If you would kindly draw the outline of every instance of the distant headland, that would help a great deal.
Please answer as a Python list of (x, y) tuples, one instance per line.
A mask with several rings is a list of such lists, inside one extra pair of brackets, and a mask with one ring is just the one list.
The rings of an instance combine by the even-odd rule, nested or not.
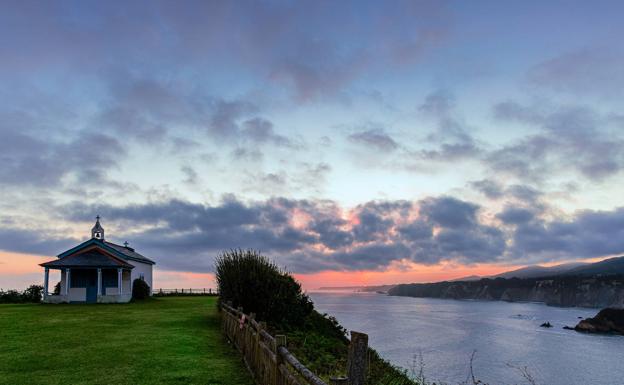
[(472, 276), (453, 280), (431, 283), (418, 283), (369, 286), (322, 287), (318, 290), (341, 290), (359, 292), (376, 292), (393, 296), (403, 296), (437, 298), (483, 300), (499, 300), (513, 302), (540, 302), (553, 306), (605, 308), (603, 307), (624, 307), (624, 256), (604, 260), (594, 263), (568, 263), (548, 267), (540, 266), (530, 266), (489, 277)]

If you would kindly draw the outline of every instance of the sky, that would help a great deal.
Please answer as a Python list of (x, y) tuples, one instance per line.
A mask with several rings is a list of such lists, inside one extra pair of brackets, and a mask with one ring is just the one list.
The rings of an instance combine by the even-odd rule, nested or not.
[(96, 214), (101, 216), (107, 240), (129, 244), (157, 262), (154, 287), (213, 287), (214, 257), (232, 248), (255, 248), (297, 276), (307, 290), (321, 286), (427, 282), (475, 274), (486, 275), (529, 264), (552, 264), (624, 254), (624, 57), (623, 2), (587, 1), (355, 1), (107, 1), (4, 1), (0, 6), (0, 288), (21, 288), (43, 280), (43, 270), (38, 264), (89, 238)]

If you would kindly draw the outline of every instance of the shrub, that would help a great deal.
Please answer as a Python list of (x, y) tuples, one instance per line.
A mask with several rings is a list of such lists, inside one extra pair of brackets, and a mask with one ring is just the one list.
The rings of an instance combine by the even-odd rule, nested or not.
[(43, 286), (39, 285), (30, 285), (22, 294), (22, 301), (24, 302), (28, 302), (37, 303), (41, 302), (43, 295)]
[(61, 291), (61, 281), (57, 282), (55, 286), (54, 285), (53, 294), (56, 295), (60, 295)]
[(242, 250), (238, 249), (222, 253), (216, 260), (215, 265), (216, 279), (220, 295), (219, 301), (231, 301), (234, 307), (242, 306), (246, 313), (255, 313), (257, 319), (276, 325), (284, 325), (301, 324), (314, 308), (309, 297), (302, 292), (301, 286), (295, 279), (264, 256), (253, 250)]
[(142, 300), (148, 298), (150, 295), (150, 288), (148, 284), (143, 280), (138, 278), (133, 281), (132, 294), (132, 298), (136, 300)]
[[(309, 297), (302, 292), (301, 286), (295, 279), (264, 256), (255, 251), (238, 249), (223, 253), (216, 259), (215, 274), (221, 301), (231, 301), (234, 307), (241, 306), (246, 314), (255, 313), (258, 320), (267, 322), (271, 334), (286, 334), (288, 338), (288, 349), (310, 370), (325, 379), (333, 375), (345, 374), (349, 341), (346, 335), (346, 329), (340, 325), (335, 318), (315, 311)], [(368, 383), (378, 385), (416, 385), (405, 372), (392, 366), (371, 349), (369, 356), (369, 366)]]
[(20, 293), (18, 291), (14, 290), (9, 290), (7, 291), (0, 291), (0, 303), (21, 303), (22, 301), (22, 297)]
[(43, 286), (39, 285), (31, 285), (25, 290), (21, 293), (15, 290), (0, 291), (0, 303), (21, 303), (28, 302), (37, 303), (41, 302), (43, 294)]

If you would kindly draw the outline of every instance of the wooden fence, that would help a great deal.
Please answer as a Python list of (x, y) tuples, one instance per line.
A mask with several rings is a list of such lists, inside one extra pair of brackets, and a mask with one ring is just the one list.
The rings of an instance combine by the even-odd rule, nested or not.
[[(229, 304), (221, 304), (223, 332), (242, 354), (245, 362), (258, 384), (263, 385), (328, 385), (296, 359), (286, 348), (286, 337), (282, 335), (271, 336), (266, 330), (266, 324), (262, 322), (257, 322), (253, 313), (249, 315), (244, 314), (241, 308), (235, 309)], [(351, 382), (345, 377), (331, 379), (332, 384), (359, 385), (364, 385), (366, 367), (367, 343), (368, 336), (362, 333), (352, 332), (352, 342), (349, 350), (348, 371)], [(357, 339), (358, 343), (354, 343)]]
[(161, 288), (153, 290), (153, 294), (160, 295), (172, 295), (179, 294), (192, 295), (190, 294), (197, 295), (216, 295), (218, 294), (216, 290), (211, 288), (206, 288), (192, 289), (194, 288), (170, 289)]

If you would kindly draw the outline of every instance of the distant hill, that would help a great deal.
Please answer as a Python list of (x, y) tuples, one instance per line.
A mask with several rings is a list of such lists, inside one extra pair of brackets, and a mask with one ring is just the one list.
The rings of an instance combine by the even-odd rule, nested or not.
[(597, 275), (624, 274), (624, 256), (606, 259), (595, 263), (578, 262), (566, 263), (548, 267), (537, 265), (533, 265), (487, 277), (482, 277), (472, 276), (451, 280), (452, 281), (471, 281), (483, 278), (533, 278), (552, 277), (562, 275)]
[(624, 256), (620, 256), (603, 260), (598, 262), (576, 267), (565, 272), (564, 275), (603, 275), (620, 274), (624, 274)]
[(363, 286), (338, 286), (334, 287), (330, 286), (325, 286), (327, 287), (320, 287), (316, 290), (325, 290), (329, 291), (338, 290), (353, 291), (357, 291), (363, 288)]
[(493, 278), (537, 278), (541, 277), (554, 276), (567, 273), (577, 268), (581, 268), (590, 264), (577, 261), (572, 263), (566, 263), (548, 267), (537, 265), (528, 266), (518, 269), (498, 274), (490, 277)]
[(347, 286), (325, 287), (320, 287), (316, 290), (325, 291), (343, 291), (366, 292), (386, 292), (392, 288), (397, 285), (378, 285), (376, 286)]
[(451, 282), (463, 281), (464, 282), (470, 281), (474, 281), (482, 279), (483, 277), (476, 275), (469, 275), (471, 276), (467, 276), (449, 280)]
[(358, 291), (363, 292), (383, 292), (383, 293), (387, 292), (391, 289), (397, 285), (380, 285), (378, 286), (367, 286), (363, 287)]

